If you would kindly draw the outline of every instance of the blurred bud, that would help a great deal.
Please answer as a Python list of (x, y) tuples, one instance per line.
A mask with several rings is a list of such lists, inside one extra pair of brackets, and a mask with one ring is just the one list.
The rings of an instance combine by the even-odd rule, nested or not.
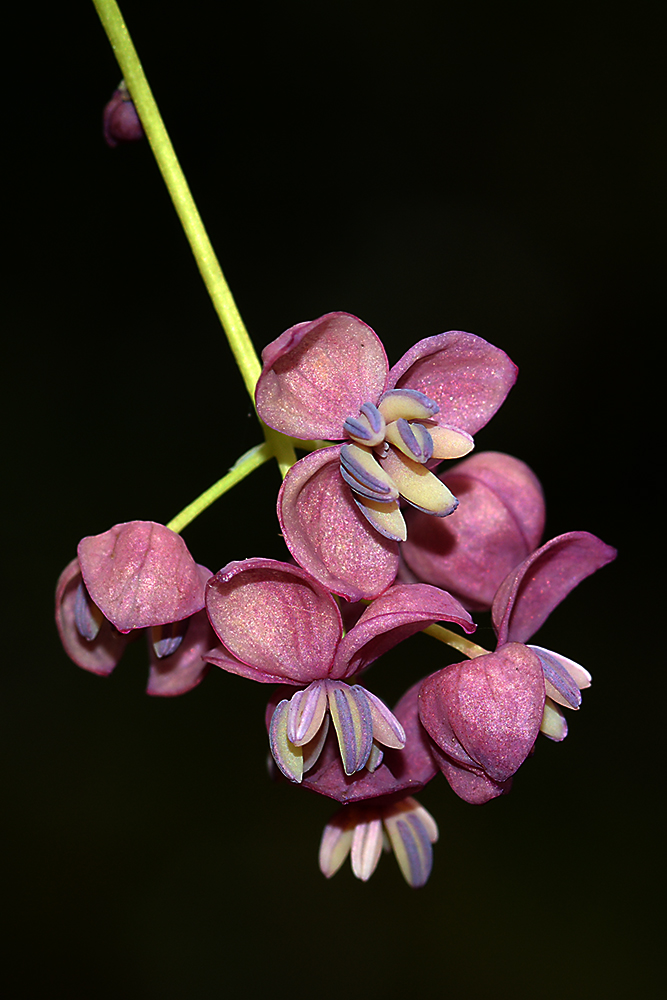
[(103, 130), (104, 138), (108, 146), (112, 148), (119, 144), (137, 141), (144, 137), (144, 131), (128, 91), (122, 80), (118, 88), (114, 92), (111, 99), (104, 108), (103, 117)]

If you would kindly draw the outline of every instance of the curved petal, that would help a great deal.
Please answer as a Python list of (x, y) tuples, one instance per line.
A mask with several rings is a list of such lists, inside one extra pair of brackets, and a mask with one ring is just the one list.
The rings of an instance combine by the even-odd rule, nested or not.
[(77, 628), (75, 611), (78, 588), (83, 583), (78, 559), (74, 558), (68, 565), (59, 577), (56, 589), (55, 612), (56, 623), (60, 639), (66, 653), (77, 666), (96, 674), (105, 676), (111, 673), (120, 659), (131, 636), (119, 633), (105, 618), (93, 640), (84, 639)]
[(382, 343), (372, 329), (356, 317), (342, 312), (332, 312), (310, 322), (297, 324), (266, 347), (262, 353), (263, 369), (256, 387), (257, 412), (265, 423), (283, 433), (302, 439), (314, 438), (341, 439), (344, 435), (343, 424), (348, 417), (356, 417), (366, 402), (376, 403), (384, 388), (388, 370), (388, 363)]
[(483, 804), (510, 791), (512, 782), (512, 777), (503, 782), (494, 781), (478, 769), (474, 770), (464, 768), (456, 764), (434, 743), (432, 747), (432, 752), (440, 769), (454, 792), (462, 799), (470, 804)]
[(366, 668), (381, 655), (405, 639), (437, 621), (453, 622), (459, 625), (468, 633), (474, 632), (476, 627), (469, 613), (449, 594), (437, 588), (424, 584), (397, 584), (380, 596), (368, 607), (359, 620), (340, 642), (335, 658), (331, 676), (338, 678), (347, 678)]
[(588, 532), (569, 532), (552, 539), (531, 555), (503, 581), (493, 602), (492, 617), (500, 645), (506, 642), (525, 642), (537, 631), (557, 605), (584, 579), (617, 557), (616, 550)]
[(545, 693), (542, 669), (537, 656), (528, 647), (518, 643), (510, 643), (495, 652), (447, 667), (427, 679), (422, 686), (420, 694), (420, 718), (429, 735), (448, 756), (455, 756), (452, 735), (474, 765), (496, 782), (503, 782), (513, 775), (529, 754), (535, 742), (543, 717)]
[(439, 404), (440, 412), (432, 418), (436, 423), (461, 429), (472, 435), (484, 426), (502, 404), (517, 377), (518, 369), (504, 352), (477, 336), (460, 331), (452, 331), (420, 341), (412, 347), (389, 372), (388, 388), (407, 388), (420, 391)]
[(174, 696), (183, 694), (191, 690), (201, 682), (210, 670), (210, 663), (204, 661), (203, 656), (211, 648), (215, 641), (215, 637), (204, 609), (188, 620), (186, 631), (182, 641), (174, 653), (161, 659), (157, 657), (149, 637), (149, 655), (150, 667), (147, 694), (155, 696)]
[(405, 730), (406, 744), (403, 750), (387, 749), (379, 767), (373, 772), (361, 771), (349, 776), (345, 774), (336, 742), (330, 737), (317, 764), (310, 774), (304, 776), (303, 786), (342, 803), (356, 802), (405, 792), (416, 793), (436, 775), (438, 770), (430, 751), (431, 743), (419, 720), (418, 705), (419, 682), (406, 692), (394, 708), (394, 714)]
[(116, 525), (106, 532), (82, 539), (78, 547), (78, 557), (86, 587), (92, 599), (102, 612), (121, 632), (179, 621), (200, 611), (204, 605), (204, 586), (198, 569), (182, 538), (165, 526), (151, 521), (133, 521)]
[(528, 556), (539, 542), (543, 530), (545, 513), (543, 494), (538, 480), (524, 463), (510, 456), (497, 453), (479, 453), (452, 468), (440, 478), (459, 499), (459, 508), (446, 519), (435, 521), (427, 515), (406, 511), (408, 537), (400, 552), (410, 570), (420, 579), (448, 590), (472, 610), (490, 610), (496, 592), (506, 575)]
[(267, 675), (289, 683), (302, 683), (328, 676), (342, 631), (340, 614), (334, 598), (307, 573), (299, 567), (269, 559), (254, 558), (228, 564), (209, 581), (206, 591), (206, 606), (213, 628), (227, 650), (254, 670), (250, 676), (265, 683)]
[(278, 497), (277, 511), (286, 544), (296, 561), (308, 571), (321, 585), (351, 601), (374, 598), (388, 588), (394, 580), (398, 566), (398, 544), (377, 534), (358, 510), (340, 474), (340, 446), (315, 451), (295, 464), (287, 474)]

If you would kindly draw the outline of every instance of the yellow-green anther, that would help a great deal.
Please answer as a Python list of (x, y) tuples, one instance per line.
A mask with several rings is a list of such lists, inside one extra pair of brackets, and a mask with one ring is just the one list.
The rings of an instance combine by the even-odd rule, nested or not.
[(474, 449), (474, 439), (466, 432), (461, 430), (439, 425), (430, 425), (428, 430), (433, 443), (433, 458), (440, 460), (462, 458)]
[(563, 713), (559, 706), (552, 701), (548, 696), (545, 700), (543, 716), (540, 727), (540, 731), (549, 738), (556, 741), (561, 741), (566, 737), (568, 730), (567, 722)]
[(420, 510), (439, 516), (445, 516), (453, 512), (458, 505), (458, 501), (444, 484), (424, 466), (416, 462), (392, 449), (390, 450), (386, 457), (381, 460), (385, 472), (389, 475), (403, 497)]
[(350, 775), (362, 769), (370, 756), (372, 745), (372, 718), (367, 699), (355, 692), (345, 683), (327, 682), (330, 714), (336, 730), (343, 766), (346, 774)]
[(303, 752), (301, 747), (294, 746), (287, 737), (287, 721), (289, 702), (285, 699), (279, 703), (274, 712), (270, 723), (269, 736), (270, 747), (273, 758), (283, 774), (291, 781), (300, 783), (303, 776)]
[(351, 863), (354, 876), (366, 882), (375, 870), (382, 851), (382, 822), (379, 817), (368, 822), (358, 823), (354, 831), (351, 847)]
[(415, 390), (403, 389), (387, 391), (381, 398), (377, 407), (387, 423), (392, 422), (402, 417), (408, 420), (424, 420), (431, 419), (439, 410), (439, 406), (431, 399), (425, 395)]
[(388, 425), (385, 434), (386, 440), (397, 448), (405, 455), (422, 464), (427, 462), (433, 456), (433, 443), (429, 431), (421, 424), (409, 422), (403, 418), (399, 418), (398, 420)]

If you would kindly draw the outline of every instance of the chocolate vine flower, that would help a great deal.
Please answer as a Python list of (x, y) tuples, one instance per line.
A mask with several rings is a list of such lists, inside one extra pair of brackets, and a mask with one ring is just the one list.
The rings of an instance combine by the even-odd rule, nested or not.
[(145, 629), (149, 642), (150, 671), (147, 692), (154, 695), (174, 695), (184, 693), (197, 685), (210, 669), (201, 658), (214, 640), (204, 609), (204, 586), (211, 573), (206, 567), (195, 564), (181, 537), (163, 525), (147, 521), (135, 521), (116, 525), (107, 532), (82, 539), (78, 547), (78, 557), (70, 562), (59, 578), (56, 591), (56, 622), (65, 651), (77, 665), (96, 674), (107, 675), (113, 671), (133, 633)]
[(298, 783), (320, 758), (332, 720), (346, 775), (381, 767), (383, 756), (380, 745), (400, 750), (406, 742), (404, 729), (390, 710), (366, 688), (347, 682), (399, 642), (437, 620), (455, 622), (471, 633), (475, 627), (469, 614), (449, 594), (427, 585), (396, 585), (371, 604), (345, 636), (337, 601), (310, 574), (298, 567), (268, 559), (255, 558), (228, 564), (206, 584), (206, 606), (212, 626), (225, 648), (206, 653), (205, 660), (233, 673), (262, 682), (293, 686), (299, 690), (274, 706), (269, 726), (271, 752), (279, 768), (291, 780)]
[[(439, 586), (456, 596), (471, 611), (485, 611), (490, 609), (498, 588), (507, 575), (538, 547), (544, 527), (545, 511), (543, 492), (538, 479), (525, 463), (509, 455), (493, 452), (481, 452), (473, 455), (447, 470), (440, 478), (459, 499), (460, 505), (450, 518), (436, 521), (417, 511), (407, 512), (409, 535), (400, 552), (411, 579)], [(398, 577), (405, 578), (402, 570)]]
[(400, 499), (429, 514), (444, 517), (456, 509), (456, 497), (429, 469), (441, 459), (462, 457), (473, 448), (472, 435), (486, 424), (502, 403), (515, 380), (517, 369), (504, 352), (473, 335), (456, 330), (420, 341), (390, 370), (382, 343), (372, 329), (351, 314), (336, 312), (292, 327), (263, 350), (263, 370), (256, 388), (257, 411), (266, 424), (295, 438), (340, 440), (346, 443), (317, 451), (300, 460), (288, 473), (278, 498), (278, 514), (285, 540), (295, 559), (333, 592), (352, 600), (379, 595), (394, 579), (397, 567), (397, 542), (406, 539), (406, 527), (400, 508)]
[(540, 729), (553, 739), (563, 739), (568, 730), (558, 704), (577, 710), (581, 702), (580, 690), (590, 684), (590, 674), (576, 663), (541, 647), (526, 644), (554, 609), (579, 582), (615, 558), (616, 551), (588, 532), (572, 532), (552, 539), (516, 567), (501, 584), (493, 604), (492, 619), (497, 635), (497, 651), (449, 666), (427, 678), (420, 691), (420, 720), (434, 742), (433, 753), (454, 791), (469, 802), (483, 803), (509, 789), (508, 781), (531, 752)]
[(144, 131), (129, 93), (122, 80), (118, 87), (114, 92), (110, 100), (106, 105), (103, 112), (103, 135), (108, 146), (113, 148), (120, 144), (135, 142), (144, 137)]

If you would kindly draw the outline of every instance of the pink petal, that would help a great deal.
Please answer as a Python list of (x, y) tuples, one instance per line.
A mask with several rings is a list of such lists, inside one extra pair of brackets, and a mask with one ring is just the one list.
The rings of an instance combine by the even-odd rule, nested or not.
[(506, 642), (525, 642), (537, 631), (557, 605), (584, 579), (617, 557), (616, 550), (588, 532), (568, 532), (552, 539), (531, 555), (504, 580), (499, 589), (493, 604), (492, 617), (500, 645)]
[(452, 331), (440, 335), (424, 339), (412, 347), (389, 372), (388, 387), (409, 388), (422, 392), (438, 404), (441, 410), (433, 419), (439, 424), (459, 428), (473, 434), (486, 424), (503, 402), (516, 379), (518, 369), (504, 352), (477, 336), (460, 331)]
[(349, 677), (367, 667), (382, 654), (410, 636), (439, 620), (456, 623), (469, 633), (474, 632), (476, 627), (469, 613), (448, 593), (424, 584), (397, 584), (373, 601), (354, 626), (342, 639), (337, 651), (331, 677)]
[(489, 610), (501, 581), (539, 544), (544, 525), (545, 511), (542, 490), (538, 480), (526, 464), (508, 455), (487, 452), (475, 455), (456, 465), (440, 477), (459, 500), (459, 508), (446, 519), (436, 521), (424, 514), (407, 511), (408, 537), (401, 549), (401, 554), (410, 570), (420, 579), (448, 590), (472, 610)]
[(131, 636), (120, 634), (107, 619), (103, 621), (95, 638), (91, 641), (82, 637), (77, 628), (75, 620), (75, 606), (78, 587), (83, 582), (78, 559), (73, 559), (59, 577), (56, 590), (55, 615), (59, 636), (65, 651), (72, 661), (82, 668), (96, 674), (105, 676), (111, 673), (120, 659)]
[(204, 609), (188, 620), (186, 632), (180, 645), (174, 653), (161, 659), (156, 656), (149, 638), (150, 670), (147, 693), (156, 696), (176, 696), (190, 691), (200, 683), (210, 670), (210, 663), (203, 661), (203, 656), (216, 641), (206, 613)]
[(356, 317), (342, 312), (332, 312), (310, 322), (297, 324), (266, 347), (262, 354), (263, 370), (257, 383), (256, 400), (258, 413), (265, 423), (285, 434), (303, 439), (315, 438), (340, 439), (344, 437), (343, 424), (348, 417), (357, 417), (362, 406), (368, 402), (376, 403), (384, 389), (388, 370), (388, 363), (382, 343), (372, 329)]
[(297, 684), (328, 676), (342, 631), (341, 619), (335, 600), (307, 573), (298, 567), (268, 559), (255, 558), (228, 564), (209, 581), (206, 592), (206, 604), (211, 624), (228, 652), (251, 669), (244, 674), (262, 682), (270, 680)]
[(474, 770), (466, 769), (456, 764), (434, 744), (432, 752), (443, 774), (453, 791), (462, 799), (470, 804), (483, 804), (510, 791), (512, 782), (512, 777), (503, 782), (495, 782), (480, 770)]
[(193, 615), (204, 607), (204, 586), (197, 567), (182, 538), (165, 526), (149, 521), (133, 521), (116, 525), (103, 534), (82, 538), (78, 548), (79, 561), (86, 587), (92, 599), (102, 612), (121, 632), (178, 621)]
[(340, 446), (315, 451), (297, 462), (287, 474), (278, 497), (278, 516), (286, 543), (295, 560), (309, 572), (321, 585), (351, 601), (375, 597), (390, 586), (395, 577), (398, 565), (398, 545), (377, 534), (358, 510), (339, 471)]
[(528, 647), (518, 643), (509, 643), (493, 653), (447, 667), (427, 679), (422, 686), (420, 697), (420, 718), (429, 734), (443, 751), (456, 759), (451, 733), (473, 763), (494, 781), (501, 783), (515, 773), (531, 751), (541, 725), (545, 698), (543, 673), (538, 658)]

